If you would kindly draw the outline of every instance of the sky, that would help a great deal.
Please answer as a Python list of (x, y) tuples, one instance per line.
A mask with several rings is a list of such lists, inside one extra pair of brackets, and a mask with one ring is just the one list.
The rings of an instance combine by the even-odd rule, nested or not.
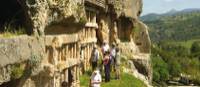
[(200, 8), (200, 0), (143, 0), (143, 11), (142, 15), (144, 15), (150, 13), (156, 13), (161, 14), (159, 13), (164, 13), (173, 9), (176, 10), (181, 10), (189, 8)]

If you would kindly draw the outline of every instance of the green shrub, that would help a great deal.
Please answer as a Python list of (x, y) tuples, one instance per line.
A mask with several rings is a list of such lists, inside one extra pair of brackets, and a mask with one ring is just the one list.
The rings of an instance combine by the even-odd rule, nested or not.
[(152, 63), (153, 67), (153, 81), (157, 82), (157, 83), (161, 84), (161, 82), (164, 82), (168, 80), (169, 76), (168, 66), (166, 62), (159, 56), (158, 55), (156, 56), (157, 55), (152, 55), (151, 58), (151, 60), (153, 64)]
[(194, 42), (193, 43), (191, 49), (191, 54), (196, 54), (200, 52), (200, 42), (196, 42), (198, 41)]
[(42, 59), (40, 58), (42, 58), (41, 55), (36, 55), (32, 54), (30, 59), (28, 61), (29, 68), (30, 69), (26, 70), (26, 74), (28, 75), (32, 74), (33, 75), (37, 74), (40, 70), (40, 64)]
[(21, 64), (17, 64), (13, 66), (12, 65), (11, 72), (11, 79), (18, 79), (23, 75), (24, 71), (24, 69), (19, 65)]
[(160, 74), (157, 70), (153, 70), (153, 81), (158, 82), (160, 81)]
[(169, 65), (169, 70), (171, 75), (174, 76), (180, 76), (181, 71), (182, 73), (180, 62), (179, 64), (177, 60), (172, 60), (171, 62), (170, 60), (168, 67)]

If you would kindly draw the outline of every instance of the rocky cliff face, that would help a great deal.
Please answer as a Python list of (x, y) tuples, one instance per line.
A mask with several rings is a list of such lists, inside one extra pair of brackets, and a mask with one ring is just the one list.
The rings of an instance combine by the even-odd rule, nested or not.
[[(1, 38), (0, 41), (0, 59), (1, 57), (0, 66), (1, 67), (0, 70), (1, 74), (0, 75), (0, 84), (2, 84), (4, 82), (10, 81), (13, 79), (19, 79), (26, 70), (30, 70), (31, 72), (31, 67), (33, 67), (30, 63), (30, 62), (36, 64), (36, 63), (40, 64), (41, 60), (44, 56), (44, 41), (36, 38), (35, 37), (25, 36), (19, 36), (21, 37), (8, 38), (10, 39), (5, 38)], [(38, 74), (36, 73), (40, 72), (40, 68), (39, 67), (35, 67), (36, 70), (32, 69), (34, 72), (32, 72), (32, 76), (34, 73)]]
[[(104, 40), (110, 43), (118, 43), (123, 55), (127, 56), (130, 61), (134, 64), (135, 68), (130, 68), (132, 74), (143, 80), (151, 82), (151, 75), (150, 50), (150, 41), (148, 33), (148, 27), (144, 24), (138, 19), (142, 11), (142, 0), (23, 0), (18, 2), (22, 7), (24, 11), (26, 22), (25, 24), (33, 36), (21, 36), (14, 38), (0, 38), (0, 55), (1, 59), (0, 64), (0, 84), (5, 85), (12, 84), (13, 75), (15, 82), (17, 79), (16, 86), (19, 87), (59, 87), (63, 82), (67, 82), (73, 87), (77, 87), (79, 83), (79, 73), (80, 71), (78, 65), (83, 62), (84, 69), (87, 69), (89, 65), (89, 62), (93, 46), (97, 43), (100, 47)], [(135, 72), (141, 73), (136, 75)]]
[(84, 18), (85, 16), (84, 5), (84, 1), (80, 0), (23, 0), (25, 1), (21, 1), (21, 3), (24, 8), (27, 19), (28, 24), (27, 24), (29, 28), (31, 28), (34, 34), (37, 35), (44, 35), (44, 29), (49, 25), (52, 23), (58, 23), (63, 21), (65, 22), (69, 21), (70, 18), (72, 20), (69, 22), (77, 22)]

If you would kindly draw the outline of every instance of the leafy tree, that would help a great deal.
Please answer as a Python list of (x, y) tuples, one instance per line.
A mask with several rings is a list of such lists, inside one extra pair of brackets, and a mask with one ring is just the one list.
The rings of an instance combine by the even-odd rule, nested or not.
[(154, 81), (159, 83), (167, 81), (169, 77), (169, 73), (167, 63), (165, 63), (165, 62), (160, 56), (152, 55), (151, 59), (152, 57), (153, 67), (153, 81)]
[(174, 76), (180, 76), (180, 74), (182, 70), (181, 71), (181, 66), (179, 62), (176, 60), (171, 60), (169, 63), (169, 70), (171, 75)]
[(200, 52), (200, 42), (197, 42), (197, 41), (193, 43), (191, 48), (191, 52), (192, 54)]

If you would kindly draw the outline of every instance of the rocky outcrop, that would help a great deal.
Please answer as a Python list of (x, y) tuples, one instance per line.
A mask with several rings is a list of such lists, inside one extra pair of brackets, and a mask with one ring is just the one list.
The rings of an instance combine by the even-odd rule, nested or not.
[(137, 35), (135, 32), (134, 34), (136, 34), (135, 39), (135, 43), (137, 44), (139, 48), (142, 53), (150, 53), (151, 51), (151, 43), (148, 31), (149, 30), (148, 26), (147, 26), (143, 23), (140, 21), (138, 21), (137, 24), (137, 28), (139, 29), (137, 33)]
[[(112, 0), (110, 1), (111, 7), (113, 4), (113, 8), (112, 9), (114, 13), (112, 14), (116, 14), (117, 25), (117, 29), (119, 42), (119, 46), (121, 49), (122, 54), (128, 57), (131, 61), (134, 64), (135, 68), (130, 68), (134, 70), (132, 71), (137, 71), (137, 73), (132, 73), (137, 77), (145, 77), (142, 79), (150, 83), (151, 83), (152, 76), (152, 72), (150, 60), (151, 44), (148, 32), (148, 27), (138, 19), (142, 11), (142, 0)], [(115, 38), (114, 36), (113, 34), (113, 38)]]
[(24, 0), (26, 1), (21, 1), (21, 2), (24, 7), (25, 12), (27, 19), (26, 17), (30, 29), (32, 29), (33, 33), (36, 35), (44, 35), (44, 30), (49, 24), (57, 22), (57, 23), (62, 21), (67, 22), (68, 22), (68, 18), (73, 20), (69, 22), (71, 22), (76, 21), (74, 22), (79, 22), (80, 20), (84, 20), (85, 15), (84, 6), (84, 2), (81, 0)]
[[(40, 40), (34, 37), (24, 36), (18, 36), (20, 37), (8, 38), (1, 38), (0, 41), (0, 59), (1, 57), (0, 66), (0, 73), (1, 71), (0, 78), (0, 84), (2, 84), (4, 82), (10, 81), (12, 78), (13, 69), (16, 69), (12, 67), (14, 67), (20, 64), (25, 64), (26, 66), (27, 61), (34, 62), (34, 59), (38, 59), (39, 62), (43, 57), (44, 51), (44, 41), (42, 40)], [(23, 69), (25, 69), (24, 67)]]
[[(16, 75), (19, 80), (19, 84), (16, 86), (23, 87), (58, 87), (64, 82), (68, 82), (71, 87), (77, 87), (79, 83), (79, 74), (80, 62), (82, 68), (87, 69), (90, 65), (90, 60), (92, 49), (96, 43), (100, 46), (105, 41), (109, 43), (117, 43), (123, 55), (126, 55), (133, 64), (132, 65), (136, 68), (130, 68), (134, 71), (138, 71), (139, 74), (132, 74), (135, 75), (143, 75), (144, 78), (150, 82), (151, 78), (150, 60), (149, 56), (150, 52), (150, 41), (148, 33), (148, 27), (144, 24), (138, 19), (142, 11), (142, 0), (23, 0), (19, 1), (24, 11), (26, 21), (26, 25), (32, 32), (33, 36), (21, 36), (13, 38), (4, 38), (0, 39), (0, 57), (1, 55), (0, 68), (0, 84), (9, 81), (11, 77), (14, 66), (14, 72), (17, 64), (17, 69), (21, 72), (26, 72), (26, 74), (18, 74)], [(31, 73), (29, 71), (27, 77), (27, 67)], [(148, 54), (144, 56), (139, 54)], [(136, 32), (136, 28), (138, 31)]]
[(124, 16), (129, 17), (134, 19), (138, 19), (138, 18), (140, 15), (142, 11), (142, 0), (109, 0), (108, 2), (112, 5), (113, 5), (114, 12), (117, 14), (117, 17)]

